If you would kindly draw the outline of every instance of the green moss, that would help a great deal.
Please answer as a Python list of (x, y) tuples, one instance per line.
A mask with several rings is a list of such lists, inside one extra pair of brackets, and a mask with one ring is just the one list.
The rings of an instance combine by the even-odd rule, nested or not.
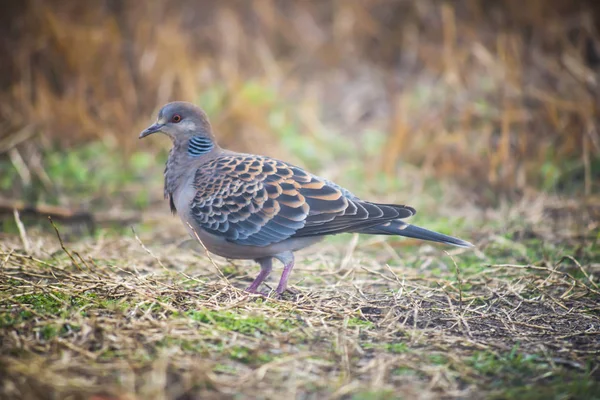
[(36, 329), (42, 339), (47, 341), (52, 339), (56, 337), (66, 337), (73, 333), (73, 332), (77, 332), (81, 329), (79, 325), (71, 323), (64, 323), (60, 324), (48, 324)]
[(19, 280), (13, 279), (14, 278), (10, 278), (7, 281), (7, 283), (9, 286), (16, 287), (20, 286), (24, 283)]
[(367, 391), (362, 391), (354, 394), (351, 398), (353, 400), (390, 400), (399, 398), (390, 390), (369, 390)]
[[(40, 293), (17, 296), (11, 299), (0, 299), (0, 305), (5, 305), (10, 302), (14, 311), (0, 313), (0, 327), (9, 327), (23, 322), (32, 318), (36, 315), (47, 316), (59, 316), (63, 318), (67, 317), (72, 309), (80, 307), (85, 303), (79, 297), (69, 296), (59, 292), (46, 292)], [(19, 308), (18, 305), (25, 305), (26, 307)]]
[(549, 365), (537, 355), (518, 353), (518, 346), (515, 346), (512, 351), (506, 354), (497, 355), (488, 351), (481, 352), (477, 352), (467, 360), (467, 364), (469, 365), (479, 373), (490, 378), (489, 386), (497, 388), (507, 385), (516, 386), (522, 386), (531, 378), (541, 374), (549, 369)]
[(26, 311), (24, 311), (17, 313), (10, 313), (6, 312), (0, 313), (0, 328), (5, 328), (13, 326), (18, 324), (29, 318), (31, 318), (32, 314)]
[[(229, 347), (224, 345), (224, 342), (219, 339), (208, 339), (210, 334), (207, 332), (199, 332), (201, 335), (197, 338), (192, 339), (175, 337), (166, 337), (155, 343), (158, 348), (178, 347), (182, 351), (186, 353), (205, 355), (217, 353), (227, 357), (232, 360), (238, 362), (251, 365), (260, 365), (274, 360), (274, 356), (266, 351), (255, 349), (242, 345), (238, 345)], [(226, 369), (231, 370), (228, 366)]]
[(374, 349), (375, 350), (382, 350), (391, 353), (397, 354), (406, 353), (410, 351), (410, 350), (407, 344), (403, 342), (389, 343), (383, 343), (363, 342), (361, 345), (362, 348), (366, 350)]
[(600, 399), (600, 382), (590, 377), (564, 377), (557, 378), (550, 382), (537, 383), (514, 387), (510, 387), (505, 390), (495, 391), (490, 394), (489, 398), (498, 400), (503, 399), (542, 400), (562, 400), (566, 399), (573, 400), (596, 400)]
[(238, 270), (235, 265), (231, 264), (228, 264), (223, 267), (221, 267), (221, 272), (226, 276), (232, 276), (238, 274)]
[(214, 366), (213, 369), (214, 372), (228, 374), (234, 374), (238, 371), (237, 370), (233, 365), (219, 363)]
[(41, 337), (45, 340), (49, 340), (57, 336), (59, 330), (56, 325), (50, 324), (49, 325), (45, 325), (40, 331), (40, 333)]
[(428, 355), (428, 357), (429, 361), (433, 364), (438, 365), (444, 365), (448, 364), (448, 358), (442, 354), (432, 354)]
[(132, 306), (127, 300), (123, 299), (103, 299), (98, 302), (98, 306), (103, 309), (111, 311), (118, 311), (122, 312), (127, 310)]
[(389, 343), (385, 345), (385, 350), (389, 352), (398, 354), (403, 353), (409, 352), (409, 348), (407, 344), (403, 342), (399, 342), (397, 343)]
[(393, 375), (400, 376), (411, 376), (409, 377), (417, 376), (421, 376), (421, 375), (420, 371), (414, 369), (409, 367), (403, 366), (401, 367), (396, 368), (392, 371)]
[(8, 299), (0, 299), (0, 306), (4, 306), (10, 303), (11, 312), (0, 312), (0, 327), (10, 327), (27, 321), (37, 316), (46, 317), (55, 317), (66, 319), (76, 313), (82, 316), (87, 316), (87, 308), (91, 304), (98, 308), (113, 311), (126, 311), (131, 305), (127, 300), (121, 299), (99, 299), (95, 293), (86, 293), (79, 295), (68, 295), (62, 292), (54, 291), (48, 291), (48, 292), (18, 295)]
[(122, 351), (110, 348), (109, 348), (100, 353), (98, 357), (98, 361), (102, 361), (105, 362), (114, 360), (120, 358), (124, 357), (126, 354)]
[(366, 329), (372, 329), (375, 325), (371, 322), (370, 321), (355, 317), (348, 319), (348, 325), (347, 323), (348, 328), (357, 327), (363, 328)]
[(289, 331), (296, 327), (296, 322), (290, 319), (282, 320), (267, 320), (264, 316), (254, 315), (244, 315), (235, 313), (230, 311), (195, 310), (186, 312), (184, 315), (196, 321), (208, 324), (227, 330), (249, 335), (257, 335), (270, 332), (275, 330), (280, 331)]
[(263, 351), (253, 350), (247, 347), (243, 346), (235, 346), (228, 349), (227, 351), (231, 359), (244, 363), (244, 364), (257, 365), (263, 364), (274, 360), (274, 357), (270, 354)]
[(162, 347), (166, 348), (171, 347), (179, 347), (182, 351), (190, 353), (201, 353), (207, 350), (207, 345), (206, 340), (198, 339), (187, 339), (171, 337), (165, 337), (156, 343), (157, 347)]

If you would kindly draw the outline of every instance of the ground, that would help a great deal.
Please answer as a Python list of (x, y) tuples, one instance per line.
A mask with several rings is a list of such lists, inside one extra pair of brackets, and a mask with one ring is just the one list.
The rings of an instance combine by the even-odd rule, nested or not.
[[(2, 13), (0, 48), (11, 49), (0, 65), (0, 393), (0, 399), (85, 399), (94, 400), (250, 398), (345, 399), (600, 399), (600, 138), (598, 97), (600, 46), (594, 2), (555, 1), (435, 1), (231, 2), (166, 0), (145, 8), (134, 2), (19, 2)], [(467, 250), (394, 238), (338, 235), (298, 254), (288, 293), (281, 299), (244, 293), (259, 269), (254, 263), (210, 258), (197, 243), (185, 241), (188, 235), (163, 198), (162, 175), (170, 144), (164, 135), (138, 141), (139, 132), (155, 120), (157, 108), (168, 100), (191, 100), (206, 110), (221, 145), (229, 149), (277, 157), (332, 180), (366, 199), (415, 206), (419, 212), (410, 222), (473, 242), (477, 247)], [(276, 286), (282, 268), (277, 264), (267, 285)]]
[[(408, 240), (338, 235), (300, 254), (290, 283), (293, 290), (282, 299), (247, 294), (243, 290), (259, 270), (253, 263), (209, 257), (197, 245), (184, 241), (185, 236), (175, 217), (160, 214), (157, 223), (139, 233), (104, 231), (92, 236), (82, 235), (67, 224), (56, 224), (64, 249), (52, 226), (37, 233), (3, 234), (0, 244), (0, 392), (4, 398), (106, 399), (317, 398), (382, 399), (403, 398), (460, 398), (587, 399), (600, 398), (600, 315), (598, 207), (546, 198), (526, 201), (504, 213), (479, 213), (472, 225), (459, 218), (422, 219), (423, 225), (449, 233), (456, 232), (478, 244), (475, 250), (455, 249)], [(274, 287), (281, 269), (277, 267), (268, 283)], [(29, 255), (23, 249), (27, 240)]]

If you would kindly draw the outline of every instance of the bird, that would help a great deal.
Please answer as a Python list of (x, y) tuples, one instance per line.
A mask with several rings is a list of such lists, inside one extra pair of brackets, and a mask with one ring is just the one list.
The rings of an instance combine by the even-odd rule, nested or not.
[(209, 252), (231, 259), (253, 260), (259, 264), (261, 270), (245, 291), (262, 294), (257, 290), (272, 271), (274, 258), (283, 264), (283, 271), (275, 293), (281, 297), (286, 290), (294, 264), (294, 252), (315, 244), (326, 236), (344, 233), (380, 235), (396, 235), (468, 248), (474, 246), (466, 241), (409, 224), (403, 220), (416, 214), (416, 209), (407, 205), (385, 204), (363, 200), (348, 190), (331, 181), (313, 174), (300, 167), (267, 156), (239, 153), (219, 147), (207, 115), (202, 109), (189, 102), (178, 101), (165, 104), (160, 110), (156, 121), (139, 135), (141, 139), (160, 132), (168, 136), (173, 143), (164, 172), (164, 195), (173, 214), (177, 214), (192, 237), (200, 241)]

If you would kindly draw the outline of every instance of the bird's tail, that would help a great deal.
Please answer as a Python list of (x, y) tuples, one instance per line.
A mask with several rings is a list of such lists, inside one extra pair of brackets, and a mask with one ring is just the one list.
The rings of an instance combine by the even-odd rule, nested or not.
[(413, 225), (411, 225), (399, 220), (396, 220), (383, 224), (363, 229), (359, 233), (386, 235), (396, 235), (435, 242), (447, 244), (465, 248), (474, 247), (471, 243), (457, 238), (432, 231)]

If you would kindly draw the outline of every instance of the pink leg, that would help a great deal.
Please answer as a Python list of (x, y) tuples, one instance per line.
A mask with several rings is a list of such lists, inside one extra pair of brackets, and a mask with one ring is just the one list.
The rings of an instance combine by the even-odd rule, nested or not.
[(287, 259), (285, 263), (284, 261), (284, 267), (282, 275), (277, 288), (276, 291), (279, 295), (281, 295), (286, 291), (287, 287), (288, 280), (294, 265), (294, 260), (293, 255), (288, 261)]
[(251, 284), (246, 290), (247, 292), (252, 293), (257, 293), (258, 288), (264, 281), (268, 277), (272, 270), (272, 260), (273, 259), (270, 257), (259, 259), (255, 260), (260, 264), (261, 269), (255, 280)]

